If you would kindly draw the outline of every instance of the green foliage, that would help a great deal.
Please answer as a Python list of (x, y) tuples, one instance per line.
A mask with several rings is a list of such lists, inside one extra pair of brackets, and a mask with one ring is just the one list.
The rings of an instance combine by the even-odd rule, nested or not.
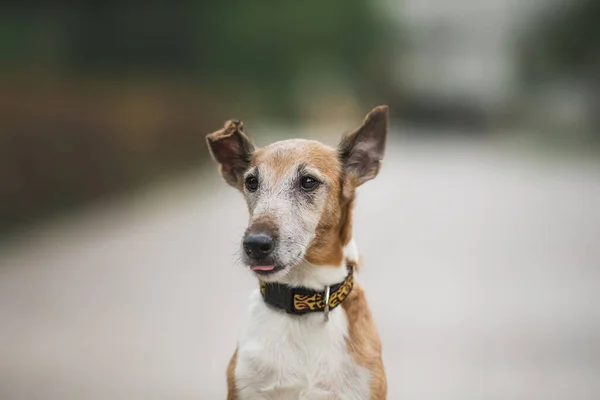
[(375, 88), (379, 75), (373, 63), (381, 63), (382, 24), (373, 17), (368, 0), (287, 1), (241, 0), (170, 2), (139, 2), (126, 1), (60, 6), (62, 2), (37, 9), (22, 7), (0, 14), (0, 89), (8, 100), (0, 105), (0, 147), (7, 153), (0, 161), (4, 206), (0, 212), (0, 232), (38, 217), (74, 207), (130, 188), (168, 172), (200, 164), (207, 156), (204, 135), (232, 116), (247, 115), (245, 107), (279, 117), (293, 117), (295, 89), (309, 81), (307, 91), (343, 81), (343, 89)]
[[(334, 70), (343, 71), (347, 79), (356, 84), (369, 79), (369, 65), (373, 63), (374, 54), (383, 38), (383, 25), (374, 17), (368, 0), (306, 0), (293, 2), (227, 0), (210, 2), (197, 0), (177, 3), (142, 3), (130, 1), (72, 8), (67, 11), (21, 15), (11, 27), (12, 35), (2, 34), (5, 40), (8, 36), (16, 37), (45, 36), (48, 40), (37, 43), (26, 43), (33, 57), (28, 60), (31, 64), (41, 63), (49, 48), (55, 51), (60, 73), (83, 75), (121, 76), (154, 75), (172, 76), (224, 88), (247, 88), (281, 112), (289, 100), (290, 82), (304, 67), (323, 62)], [(37, 27), (42, 26), (47, 30), (41, 33)]]
[(551, 77), (580, 74), (595, 74), (600, 65), (600, 2), (596, 0), (577, 0), (564, 5), (560, 8), (552, 8), (552, 12), (541, 16), (528, 36), (522, 54), (522, 58), (526, 79), (532, 81), (541, 80)]

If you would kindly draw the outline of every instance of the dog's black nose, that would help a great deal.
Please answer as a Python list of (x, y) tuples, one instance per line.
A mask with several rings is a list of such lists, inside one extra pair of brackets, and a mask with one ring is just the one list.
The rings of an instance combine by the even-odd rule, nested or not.
[(270, 254), (274, 247), (274, 242), (273, 238), (269, 235), (265, 233), (248, 233), (245, 237), (243, 241), (243, 246), (244, 250), (249, 257), (255, 258), (259, 258), (264, 257)]

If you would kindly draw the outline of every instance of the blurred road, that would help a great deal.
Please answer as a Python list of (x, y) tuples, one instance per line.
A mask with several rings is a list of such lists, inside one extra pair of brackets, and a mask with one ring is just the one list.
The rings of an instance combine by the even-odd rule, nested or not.
[[(382, 336), (391, 399), (600, 399), (600, 167), (589, 162), (538, 158), (491, 144), (451, 140), (423, 141), (392, 139), (381, 175), (358, 191), (355, 236), (366, 265), (358, 278), (365, 287)], [(247, 219), (242, 197), (219, 180), (215, 169), (138, 195), (130, 201), (103, 206), (66, 221), (51, 223), (0, 248), (0, 400), (76, 399), (224, 399), (225, 366), (233, 350), (249, 291), (255, 286), (252, 276), (235, 262), (235, 252)]]

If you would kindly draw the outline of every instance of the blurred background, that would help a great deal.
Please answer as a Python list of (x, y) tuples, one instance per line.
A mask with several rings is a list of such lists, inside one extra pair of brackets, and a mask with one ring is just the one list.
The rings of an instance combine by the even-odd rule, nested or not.
[(225, 120), (238, 117), (259, 146), (288, 137), (310, 137), (335, 145), (341, 134), (357, 127), (372, 106), (389, 104), (392, 121), (386, 161), (379, 177), (359, 190), (355, 235), (366, 264), (359, 279), (366, 288), (382, 337), (391, 399), (600, 399), (600, 129), (600, 3), (596, 0), (345, 0), (281, 2), (227, 0), (218, 2), (72, 4), (24, 2), (0, 8), (0, 399), (224, 399), (226, 365), (245, 315), (245, 301), (256, 282), (234, 259), (247, 217), (242, 197), (221, 182), (205, 147), (205, 135), (220, 128)]

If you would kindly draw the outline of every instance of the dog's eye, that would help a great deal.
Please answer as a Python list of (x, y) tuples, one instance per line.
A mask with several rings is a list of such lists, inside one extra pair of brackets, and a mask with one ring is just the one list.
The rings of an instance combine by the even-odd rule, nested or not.
[(258, 189), (259, 183), (257, 178), (253, 176), (248, 176), (245, 181), (245, 185), (248, 191), (253, 192), (254, 192)]
[(305, 176), (301, 178), (300, 183), (303, 190), (310, 191), (314, 190), (319, 184), (319, 182), (317, 179), (310, 176)]

